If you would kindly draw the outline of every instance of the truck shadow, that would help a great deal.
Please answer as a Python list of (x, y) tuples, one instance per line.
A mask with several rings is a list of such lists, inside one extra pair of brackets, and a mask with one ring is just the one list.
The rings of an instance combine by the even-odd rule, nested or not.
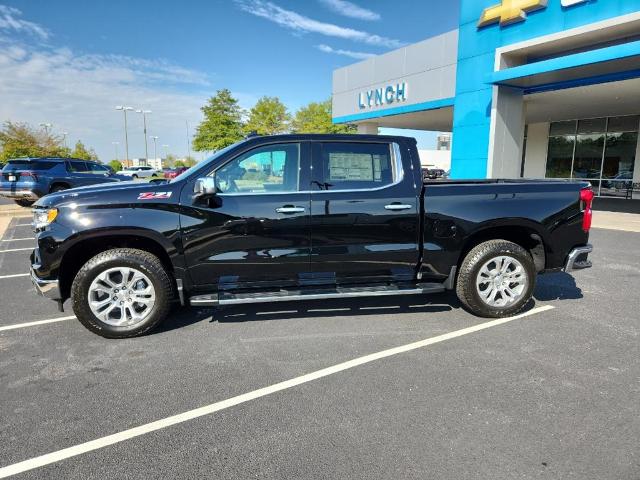
[(576, 285), (574, 277), (564, 272), (541, 275), (538, 278), (536, 287), (533, 295), (536, 300), (541, 301), (560, 300), (579, 299), (583, 298), (582, 290)]
[(288, 302), (265, 304), (253, 304), (233, 306), (218, 308), (214, 316), (216, 322), (235, 322), (280, 320), (302, 318), (325, 317), (341, 317), (375, 315), (387, 314), (392, 315), (412, 313), (438, 313), (447, 312), (459, 307), (456, 297), (442, 294), (427, 296), (385, 297), (357, 298)]
[[(153, 333), (162, 333), (181, 328), (204, 321), (211, 323), (236, 323), (258, 321), (271, 321), (320, 317), (341, 317), (409, 314), (414, 313), (429, 314), (450, 312), (463, 309), (454, 292), (446, 292), (431, 295), (417, 296), (412, 295), (389, 297), (354, 298), (267, 303), (212, 307), (186, 308), (176, 307), (166, 322)], [(582, 298), (581, 290), (576, 285), (573, 277), (564, 273), (540, 276), (532, 299), (522, 311), (523, 313), (535, 307), (537, 301), (572, 299)], [(479, 322), (485, 320), (478, 317)]]
[(175, 308), (170, 317), (155, 333), (161, 333), (180, 328), (203, 321), (226, 323), (233, 323), (255, 321), (267, 321), (321, 317), (343, 317), (387, 314), (392, 315), (414, 313), (442, 313), (462, 308), (454, 293), (448, 292), (426, 296), (418, 296), (359, 298), (353, 298), (254, 304), (200, 308)]

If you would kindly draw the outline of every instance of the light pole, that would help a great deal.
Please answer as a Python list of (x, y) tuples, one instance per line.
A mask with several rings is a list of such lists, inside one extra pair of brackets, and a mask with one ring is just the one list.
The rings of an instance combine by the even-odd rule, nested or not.
[(151, 139), (153, 139), (154, 145), (154, 160), (157, 159), (157, 139), (160, 137), (156, 136), (150, 136)]
[(125, 160), (128, 166), (129, 159), (128, 144), (127, 118), (127, 111), (135, 110), (132, 107), (120, 105), (115, 107), (116, 110), (122, 110), (124, 115), (124, 121), (125, 143), (125, 152), (126, 156)]
[(67, 144), (66, 139), (68, 135), (68, 132), (64, 131), (60, 133), (63, 137), (63, 144), (64, 148), (67, 148)]
[(40, 123), (39, 125), (44, 128), (46, 134), (48, 135), (49, 131), (49, 130), (52, 126), (52, 124), (50, 123)]
[(115, 160), (118, 160), (118, 148), (119, 142), (115, 141), (113, 141), (112, 144), (114, 145), (115, 149)]
[(188, 158), (192, 157), (191, 156), (191, 149), (190, 151), (191, 146), (189, 132), (189, 126), (188, 121), (185, 121), (186, 126), (187, 142), (188, 154)]
[(147, 162), (148, 156), (147, 135), (146, 115), (152, 113), (152, 110), (137, 109), (135, 113), (139, 113), (143, 115), (143, 125), (144, 129), (145, 147), (145, 165)]

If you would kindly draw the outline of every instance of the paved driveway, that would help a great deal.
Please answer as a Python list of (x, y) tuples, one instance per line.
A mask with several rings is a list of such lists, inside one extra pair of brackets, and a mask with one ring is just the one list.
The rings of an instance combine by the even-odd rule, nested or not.
[[(640, 433), (640, 234), (596, 229), (592, 235), (595, 267), (572, 276), (557, 274), (539, 277), (535, 301), (526, 316), (495, 325), (464, 312), (453, 295), (257, 305), (218, 309), (177, 309), (163, 329), (146, 337), (120, 341), (107, 340), (87, 332), (68, 312), (58, 314), (53, 303), (33, 294), (27, 274), (27, 256), (33, 241), (27, 219), (14, 219), (0, 242), (0, 422), (0, 477), (12, 471), (1, 468), (18, 464), (21, 478), (377, 478), (464, 479), (565, 478), (640, 479), (639, 439)], [(60, 318), (65, 320), (29, 326), (20, 324)], [(29, 460), (54, 452), (43, 460)]]

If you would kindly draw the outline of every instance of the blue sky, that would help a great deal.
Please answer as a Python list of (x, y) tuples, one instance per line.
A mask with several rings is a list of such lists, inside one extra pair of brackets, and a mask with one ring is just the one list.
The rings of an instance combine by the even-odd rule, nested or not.
[[(114, 141), (120, 141), (120, 158), (124, 148), (122, 114), (114, 110), (115, 105), (125, 104), (154, 111), (149, 118), (149, 135), (158, 135), (159, 154), (167, 150), (160, 145), (169, 144), (168, 150), (180, 156), (186, 153), (186, 121), (194, 128), (201, 119), (199, 108), (218, 88), (229, 88), (246, 109), (262, 95), (279, 96), (292, 111), (309, 102), (330, 97), (332, 70), (454, 28), (458, 21), (457, 2), (413, 0), (353, 0), (286, 0), (140, 1), (103, 1), (58, 0), (0, 1), (0, 121), (52, 122), (54, 131), (68, 131), (70, 140), (80, 138), (95, 149), (104, 161), (114, 157)], [(144, 156), (142, 121), (139, 115), (129, 115), (130, 157)], [(423, 147), (433, 147), (433, 135), (422, 135), (419, 140)]]

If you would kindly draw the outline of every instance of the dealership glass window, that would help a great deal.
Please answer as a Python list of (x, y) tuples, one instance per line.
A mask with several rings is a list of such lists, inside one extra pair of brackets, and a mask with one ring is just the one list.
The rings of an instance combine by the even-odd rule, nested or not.
[(571, 174), (573, 155), (575, 144), (575, 136), (562, 135), (560, 136), (549, 137), (549, 143), (546, 173), (547, 178), (569, 178)]
[(550, 126), (550, 131), (549, 136), (563, 135), (575, 135), (577, 122), (574, 120), (569, 121), (553, 122)]
[(640, 116), (623, 116), (618, 117), (586, 119), (551, 123), (546, 174), (547, 178), (570, 178), (590, 181), (599, 195), (626, 196), (626, 190), (632, 181), (638, 140), (638, 128), (640, 121)]
[(572, 176), (575, 178), (590, 179), (599, 178), (601, 169), (603, 150), (605, 139), (605, 134), (598, 135), (594, 134), (592, 135), (577, 135), (574, 154), (573, 171)]

